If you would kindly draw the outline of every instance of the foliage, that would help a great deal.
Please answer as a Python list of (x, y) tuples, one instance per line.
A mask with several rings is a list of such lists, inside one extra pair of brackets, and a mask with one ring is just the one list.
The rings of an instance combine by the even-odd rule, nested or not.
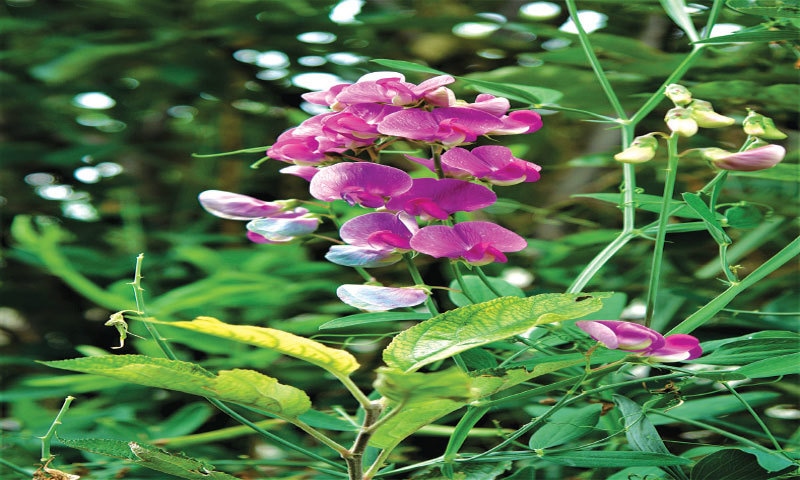
[[(800, 44), (798, 2), (718, 0), (688, 5), (683, 0), (560, 2), (552, 15), (510, 2), (456, 1), (355, 2), (326, 0), (161, 2), (8, 0), (0, 23), (6, 44), (0, 90), (5, 108), (1, 207), (4, 213), (2, 301), (4, 443), (0, 469), (2, 478), (388, 478), (507, 479), (536, 478), (789, 478), (798, 472), (796, 416), (798, 361), (798, 187), (796, 63)], [(329, 105), (303, 98), (311, 73), (338, 84), (360, 81), (365, 73), (387, 69), (404, 73), (411, 85), (452, 75), (454, 97), (474, 99), (477, 93), (507, 98), (514, 106), (485, 131), (470, 123), (475, 142), (426, 131), (419, 107), (442, 97), (416, 97), (400, 111), (416, 121), (392, 124), (392, 133), (356, 135), (349, 149), (295, 165), (325, 169), (341, 159), (376, 162), (406, 171), (409, 185), (421, 178), (466, 177), (493, 192), (481, 205), (473, 194), (424, 208), (409, 231), (386, 226), (407, 237), (357, 243), (363, 206), (393, 208), (366, 195), (320, 198), (321, 183), (308, 180), (278, 173), (274, 166), (287, 128), (312, 124)], [(520, 173), (470, 171), (458, 147), (507, 149)], [(355, 313), (341, 287), (369, 299), (377, 287), (409, 307)], [(245, 242), (241, 219), (255, 242), (275, 240), (272, 220), (305, 222), (276, 245)], [(667, 345), (681, 358), (659, 356), (663, 346), (638, 345), (639, 334), (658, 342), (697, 337), (700, 347)], [(370, 188), (396, 188), (403, 179), (384, 173), (364, 176)], [(198, 193), (237, 193), (200, 202), (217, 220), (201, 211)], [(357, 248), (342, 258), (326, 253), (331, 244)], [(521, 122), (536, 134), (500, 135)], [(432, 161), (432, 171), (408, 162), (406, 155)], [(247, 216), (231, 213), (247, 194)], [(379, 263), (359, 263), (368, 246)], [(731, 24), (742, 28), (718, 35), (713, 29)], [(483, 243), (460, 245), (457, 241), (483, 235)], [(638, 322), (629, 331), (608, 319)], [(342, 14), (347, 6), (360, 8), (352, 19)]]

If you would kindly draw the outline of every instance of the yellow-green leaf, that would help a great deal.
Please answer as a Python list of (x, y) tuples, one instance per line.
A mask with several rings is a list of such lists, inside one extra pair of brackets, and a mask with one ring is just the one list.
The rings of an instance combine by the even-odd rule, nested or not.
[[(416, 397), (399, 407), (403, 410), (396, 413), (378, 428), (370, 440), (370, 445), (380, 448), (392, 449), (404, 439), (422, 427), (430, 424), (442, 417), (466, 405), (472, 399), (454, 397), (446, 398), (443, 394), (437, 397), (427, 396)], [(514, 369), (494, 374), (477, 373), (470, 376), (471, 394), (476, 398), (484, 398), (528, 380), (564, 368), (584, 363), (582, 359), (567, 360), (538, 364), (530, 371), (523, 368)], [(442, 376), (439, 380), (455, 380), (447, 374)], [(419, 384), (418, 380), (425, 377), (411, 377), (414, 384)], [(415, 373), (411, 375), (431, 375)]]
[(396, 403), (401, 403), (426, 399), (445, 399), (462, 402), (467, 402), (475, 399), (478, 392), (471, 388), (471, 377), (456, 367), (450, 369), (429, 373), (413, 372), (409, 373), (385, 367), (377, 370), (378, 376), (374, 384), (375, 389), (382, 395)]
[(609, 297), (610, 293), (590, 294), (544, 294), (526, 298), (502, 297), (489, 301), (452, 310), (422, 322), (400, 333), (383, 352), (383, 359), (388, 366), (407, 371), (413, 371), (433, 362), (452, 356), (469, 349), (524, 333), (534, 326), (579, 318), (602, 308), (602, 299)]
[(216, 375), (192, 363), (140, 355), (107, 356), (89, 357), (40, 363), (56, 368), (100, 375), (133, 383), (187, 393), (245, 405), (267, 411), (281, 418), (295, 418), (311, 408), (310, 400), (306, 393), (294, 387), (281, 384), (275, 379), (257, 372), (248, 370), (238, 370), (221, 371)]
[(355, 357), (343, 350), (328, 347), (318, 342), (283, 331), (265, 327), (241, 325), (231, 325), (211, 317), (201, 316), (192, 321), (160, 322), (153, 320), (149, 321), (202, 333), (276, 351), (305, 361), (318, 366), (329, 371), (335, 375), (347, 375), (358, 369), (359, 365)]

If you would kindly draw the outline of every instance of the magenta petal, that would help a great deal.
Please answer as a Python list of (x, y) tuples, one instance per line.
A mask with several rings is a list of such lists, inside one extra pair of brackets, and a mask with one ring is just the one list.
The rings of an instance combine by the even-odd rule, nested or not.
[(309, 191), (313, 197), (324, 201), (345, 200), (352, 205), (358, 204), (370, 208), (382, 207), (386, 201), (393, 195), (401, 193), (411, 187), (412, 181), (410, 176), (405, 172), (397, 168), (366, 162), (342, 163), (323, 168), (311, 179)]
[(505, 262), (505, 256), (500, 252), (515, 252), (524, 249), (527, 245), (526, 240), (515, 233), (491, 222), (474, 221), (460, 223), (453, 226), (434, 225), (423, 228), (412, 237), (410, 244), (413, 249), (437, 258), (465, 259), (469, 263), (475, 265), (482, 265), (496, 261)]
[(409, 243), (412, 236), (418, 229), (415, 225), (411, 225), (403, 221), (395, 214), (387, 212), (374, 212), (352, 218), (340, 227), (340, 237), (350, 245), (367, 246), (374, 249), (400, 249), (407, 250), (411, 248)]
[(216, 190), (210, 190), (199, 193), (198, 199), (202, 207), (207, 211), (213, 215), (221, 218), (235, 220), (250, 220), (256, 218), (267, 217), (278, 213), (284, 210), (286, 206), (285, 202), (267, 202), (249, 196), (228, 192)]
[(384, 311), (396, 308), (409, 307), (421, 304), (427, 299), (428, 294), (424, 289), (413, 287), (396, 288), (366, 285), (342, 285), (337, 290), (337, 294), (344, 303), (363, 310), (374, 311)]
[(443, 107), (429, 111), (413, 108), (406, 109), (390, 114), (379, 124), (378, 129), (381, 134), (403, 137), (414, 140), (430, 142), (439, 142), (449, 145), (473, 141), (479, 136), (503, 126), (502, 121), (490, 114), (478, 110), (465, 107)]
[(386, 205), (389, 210), (402, 210), (412, 215), (421, 216), (426, 219), (433, 218), (444, 220), (452, 213), (460, 211), (472, 211), (492, 205), (496, 200), (496, 194), (484, 186), (461, 180), (447, 178), (443, 179), (422, 178), (414, 180), (411, 188), (407, 191), (393, 197)]
[(693, 336), (684, 334), (675, 334), (666, 337), (664, 345), (657, 349), (647, 351), (645, 355), (656, 361), (665, 362), (691, 360), (700, 357), (703, 353), (697, 338)]
[[(605, 345), (609, 348), (637, 352), (649, 351), (649, 349), (658, 349), (664, 345), (664, 339), (662, 335), (655, 331), (642, 325), (630, 322), (620, 321), (601, 320), (599, 321), (584, 321), (576, 322), (577, 326)], [(613, 340), (609, 335), (609, 331), (614, 336)]]
[(292, 175), (302, 178), (309, 181), (314, 177), (319, 170), (317, 167), (300, 165), (293, 165), (279, 169), (280, 173)]

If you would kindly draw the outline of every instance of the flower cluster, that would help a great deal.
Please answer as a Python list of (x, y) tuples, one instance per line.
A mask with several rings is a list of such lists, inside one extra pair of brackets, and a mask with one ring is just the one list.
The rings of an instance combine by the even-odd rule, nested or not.
[[(742, 123), (744, 133), (748, 135), (748, 141), (740, 152), (730, 152), (716, 147), (696, 149), (714, 168), (723, 170), (754, 171), (770, 168), (782, 161), (786, 152), (782, 146), (769, 144), (765, 140), (783, 140), (788, 136), (777, 129), (772, 119), (748, 109), (748, 114)], [(693, 98), (691, 92), (684, 86), (677, 84), (669, 84), (665, 90), (665, 95), (674, 103), (674, 107), (667, 112), (665, 121), (670, 131), (682, 137), (690, 137), (696, 134), (699, 128), (717, 128), (733, 125), (736, 120), (715, 112), (710, 102)], [(635, 138), (627, 148), (614, 156), (615, 160), (624, 163), (644, 163), (654, 158), (658, 147), (657, 136), (666, 136), (660, 132), (652, 132)]]
[(618, 349), (631, 352), (657, 362), (666, 362), (690, 360), (700, 357), (702, 352), (698, 339), (693, 336), (684, 334), (676, 334), (664, 337), (656, 331), (642, 325), (630, 322), (620, 321), (603, 320), (599, 321), (576, 321), (576, 326), (587, 333), (594, 339), (610, 349)]
[[(539, 181), (541, 167), (514, 156), (509, 148), (497, 145), (468, 147), (480, 137), (530, 133), (542, 128), (541, 116), (532, 110), (511, 111), (508, 99), (480, 93), (472, 103), (457, 99), (453, 91), (446, 87), (454, 78), (443, 74), (416, 85), (405, 81), (404, 75), (393, 72), (378, 72), (362, 76), (357, 82), (303, 95), (305, 101), (330, 108), (281, 134), (267, 152), (269, 158), (291, 164), (280, 171), (309, 180), (309, 193), (313, 198), (327, 202), (340, 200), (371, 210), (342, 224), (338, 234), (344, 243), (332, 246), (326, 256), (329, 261), (346, 266), (365, 268), (385, 266), (399, 261), (404, 253), (415, 252), (478, 266), (507, 260), (506, 253), (519, 251), (528, 246), (526, 240), (513, 232), (489, 221), (469, 221), (454, 223), (454, 213), (475, 211), (492, 205), (498, 199), (491, 187)], [(247, 220), (248, 238), (261, 243), (281, 243), (316, 231), (321, 217), (300, 206), (296, 200), (268, 202), (230, 192), (206, 191), (198, 197), (206, 211), (226, 219)], [(339, 297), (347, 303), (369, 311), (420, 304), (430, 292), (422, 286), (401, 289), (370, 285), (346, 285), (339, 289)], [(379, 163), (381, 151), (398, 140), (432, 153), (430, 158), (407, 155), (410, 169), (424, 167), (434, 175), (415, 179), (405, 170)]]

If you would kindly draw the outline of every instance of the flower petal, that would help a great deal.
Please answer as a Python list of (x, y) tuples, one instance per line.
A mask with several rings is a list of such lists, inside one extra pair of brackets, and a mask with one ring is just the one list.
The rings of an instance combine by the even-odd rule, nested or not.
[(460, 211), (473, 211), (494, 204), (498, 196), (487, 187), (462, 180), (446, 178), (444, 179), (420, 178), (414, 180), (411, 188), (407, 191), (393, 197), (385, 206), (390, 210), (401, 210), (411, 215), (420, 216), (424, 219), (447, 219), (450, 214)]
[(354, 285), (349, 284), (340, 286), (337, 290), (337, 294), (344, 303), (363, 310), (374, 311), (384, 311), (404, 307), (409, 307), (421, 304), (427, 299), (428, 293), (426, 290), (418, 287), (403, 287), (399, 288), (365, 285)]
[(309, 189), (312, 196), (323, 201), (345, 200), (352, 205), (358, 204), (370, 208), (382, 207), (391, 196), (408, 190), (412, 184), (411, 177), (405, 172), (397, 168), (366, 162), (340, 163), (322, 169), (312, 178)]
[(665, 345), (657, 349), (647, 351), (646, 354), (650, 359), (661, 362), (666, 362), (690, 360), (700, 357), (703, 353), (697, 338), (693, 336), (684, 334), (676, 334), (665, 337)]
[(198, 194), (198, 199), (202, 207), (207, 211), (213, 215), (221, 218), (235, 220), (250, 220), (256, 218), (267, 217), (283, 211), (287, 208), (287, 202), (267, 202), (248, 196), (230, 192), (215, 190), (208, 190)]
[(333, 245), (325, 255), (326, 259), (331, 262), (340, 265), (351, 267), (376, 268), (391, 265), (398, 262), (403, 256), (390, 249), (377, 249), (363, 246), (345, 245)]
[(502, 252), (515, 252), (524, 249), (527, 245), (526, 240), (515, 233), (491, 222), (474, 221), (459, 223), (453, 226), (435, 225), (424, 227), (412, 237), (410, 244), (414, 250), (439, 258), (463, 259), (473, 265), (483, 265), (496, 261), (505, 263), (506, 259)]

